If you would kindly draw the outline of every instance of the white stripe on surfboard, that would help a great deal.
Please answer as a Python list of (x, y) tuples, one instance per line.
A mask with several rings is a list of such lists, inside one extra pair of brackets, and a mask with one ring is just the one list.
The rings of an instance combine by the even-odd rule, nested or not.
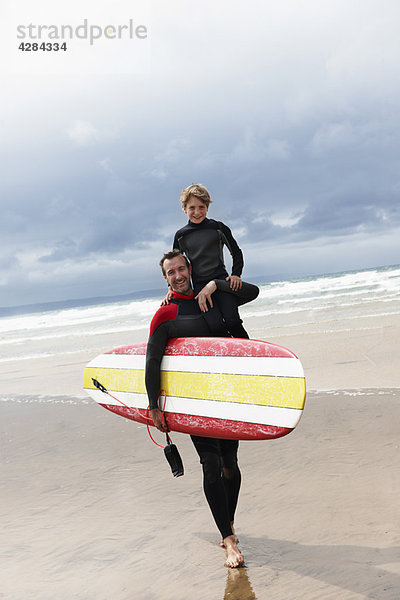
[[(174, 397), (167, 397), (166, 411), (188, 415), (231, 420), (242, 422), (291, 428), (296, 426), (302, 414), (302, 410), (285, 408), (222, 402)], [(134, 409), (146, 409), (148, 405), (147, 395), (142, 394), (123, 392), (117, 393), (123, 403)], [(86, 389), (87, 393), (98, 403), (116, 406), (123, 406), (118, 401), (98, 390)]]
[[(292, 377), (304, 377), (304, 372), (301, 363), (297, 358), (285, 357), (236, 357), (192, 356), (164, 356), (161, 365), (161, 370), (167, 371), (186, 372), (221, 373), (236, 375), (246, 375)], [(145, 355), (129, 355), (103, 354), (91, 361), (87, 366), (99, 368), (144, 370), (145, 366)]]

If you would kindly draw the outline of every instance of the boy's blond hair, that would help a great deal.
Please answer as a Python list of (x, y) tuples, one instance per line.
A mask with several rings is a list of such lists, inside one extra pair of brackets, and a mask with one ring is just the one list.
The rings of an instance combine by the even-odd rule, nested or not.
[(190, 197), (190, 196), (194, 196), (201, 200), (208, 208), (212, 201), (209, 193), (207, 189), (203, 185), (199, 184), (192, 184), (183, 190), (180, 197), (180, 201), (182, 206), (182, 210), (185, 210)]

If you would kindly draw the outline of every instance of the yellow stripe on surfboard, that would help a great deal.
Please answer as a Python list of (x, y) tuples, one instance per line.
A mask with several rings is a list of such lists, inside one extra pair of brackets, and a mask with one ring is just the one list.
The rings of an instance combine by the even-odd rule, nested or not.
[[(305, 398), (305, 378), (291, 377), (242, 375), (164, 371), (161, 371), (161, 389), (165, 390), (168, 396), (183, 397), (210, 400), (232, 402), (299, 409), (303, 409)], [(88, 367), (84, 371), (84, 388), (93, 389), (92, 377), (98, 380), (110, 391), (131, 392), (146, 394), (143, 370), (119, 369), (107, 369)]]

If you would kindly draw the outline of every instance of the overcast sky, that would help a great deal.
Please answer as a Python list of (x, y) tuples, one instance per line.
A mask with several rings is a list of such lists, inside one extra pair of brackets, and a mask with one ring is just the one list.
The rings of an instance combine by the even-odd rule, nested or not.
[[(55, 2), (17, 0), (7, 3), (8, 39), (4, 41), (10, 60), (2, 65), (1, 132), (0, 306), (119, 294), (162, 287), (158, 264), (161, 253), (170, 249), (175, 231), (187, 221), (178, 201), (181, 189), (196, 181), (209, 188), (213, 201), (208, 216), (228, 223), (245, 254), (244, 278), (263, 278), (332, 272), (400, 263), (400, 45), (398, 31), (400, 8), (399, 0), (251, 0), (244, 2), (175, 0), (95, 2), (74, 0), (67, 9)], [(132, 22), (147, 26), (146, 39), (69, 40), (67, 52), (21, 52), (15, 26), (32, 24), (81, 24), (85, 21), (102, 26)]]

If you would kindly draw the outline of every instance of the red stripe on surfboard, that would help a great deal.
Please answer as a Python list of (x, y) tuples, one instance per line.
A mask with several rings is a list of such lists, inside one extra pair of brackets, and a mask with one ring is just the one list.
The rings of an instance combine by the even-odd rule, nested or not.
[[(235, 338), (219, 338), (190, 337), (186, 338), (174, 338), (170, 339), (166, 347), (164, 355), (195, 356), (225, 356), (248, 357), (267, 357), (298, 358), (295, 354), (289, 350), (281, 346), (258, 340)], [(107, 352), (107, 354), (132, 355), (145, 355), (147, 343), (143, 342), (142, 343), (121, 347)]]
[[(259, 440), (274, 439), (285, 436), (294, 429), (281, 427), (213, 418), (185, 415), (177, 413), (166, 413), (166, 420), (171, 431), (206, 437), (241, 440)], [(142, 409), (132, 409), (122, 406), (100, 404), (105, 408), (119, 415), (137, 422), (145, 424), (148, 422), (146, 418), (146, 410)]]
[(147, 342), (142, 342), (137, 344), (120, 347), (107, 352), (104, 354), (130, 355), (146, 355)]

